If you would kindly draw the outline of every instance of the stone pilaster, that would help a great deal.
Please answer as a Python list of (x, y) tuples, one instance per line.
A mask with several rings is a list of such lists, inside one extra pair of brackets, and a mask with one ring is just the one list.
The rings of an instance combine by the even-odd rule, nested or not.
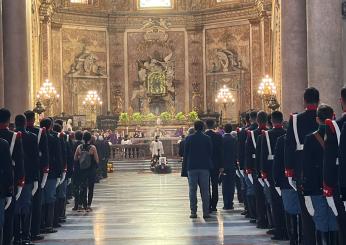
[(303, 110), (303, 96), (304, 90), (307, 86), (307, 58), (306, 54), (307, 50), (306, 43), (307, 43), (306, 28), (306, 4), (305, 0), (291, 0), (287, 1), (281, 1), (281, 28), (282, 58), (281, 56), (282, 64), (282, 104), (281, 108), (286, 118), (290, 113)]
[(271, 22), (271, 18), (265, 13), (267, 12), (263, 12), (262, 11), (260, 27), (261, 25), (261, 42), (262, 48), (261, 46), (262, 58), (262, 75), (272, 75), (272, 45)]
[[(0, 107), (3, 107), (4, 105), (4, 82), (3, 65), (3, 35), (1, 35), (0, 38)], [(3, 23), (2, 16), (3, 18), (2, 11), (2, 0), (0, 3), (0, 33), (3, 33)]]
[(29, 67), (28, 57), (27, 32), (27, 18), (26, 14), (27, 4), (26, 6), (27, 1), (2, 0), (3, 8), (3, 38), (4, 36), (3, 45), (4, 67), (4, 94), (5, 106), (10, 109), (13, 115), (22, 113), (29, 108), (29, 97), (30, 93), (29, 84), (29, 75), (28, 71)]
[(340, 107), (338, 101), (340, 88), (343, 86), (342, 55), (342, 29), (341, 0), (323, 1), (325, 0), (307, 0), (307, 41), (308, 71), (308, 76), (309, 86), (313, 86), (320, 90), (321, 96), (321, 102), (329, 104), (338, 112)]

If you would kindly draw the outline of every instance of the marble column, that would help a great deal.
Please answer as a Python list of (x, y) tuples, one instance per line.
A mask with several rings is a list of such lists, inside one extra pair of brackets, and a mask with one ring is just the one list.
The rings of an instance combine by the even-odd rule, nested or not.
[(281, 22), (282, 58), (281, 56), (282, 64), (282, 110), (286, 119), (290, 113), (300, 111), (304, 109), (303, 100), (303, 96), (304, 90), (307, 86), (307, 54), (306, 13), (306, 0), (283, 0), (281, 3), (281, 15), (282, 17)]
[(41, 38), (40, 43), (41, 41), (42, 55), (42, 76), (43, 80), (52, 78), (52, 39), (51, 18), (53, 12), (52, 1), (50, 0), (43, 0), (40, 7), (41, 31)]
[[(3, 107), (4, 105), (4, 82), (3, 65), (3, 36), (4, 35), (0, 35), (0, 107)], [(3, 28), (2, 11), (2, 0), (0, 3), (0, 33), (2, 34), (3, 32)]]
[(261, 99), (257, 93), (260, 82), (263, 75), (263, 71), (264, 67), (262, 57), (262, 43), (260, 23), (260, 19), (251, 19), (250, 22), (250, 50), (251, 72), (251, 109), (262, 109), (262, 104)]
[(271, 42), (272, 37), (271, 26), (271, 20), (268, 15), (264, 12), (262, 13), (261, 22), (261, 38), (262, 66), (262, 75), (268, 75), (272, 76), (272, 40)]
[(29, 108), (29, 97), (30, 93), (29, 86), (28, 60), (27, 31), (26, 1), (3, 0), (3, 38), (4, 36), (3, 45), (4, 69), (4, 92), (5, 106), (10, 109), (13, 115), (22, 113)]
[(342, 29), (341, 0), (332, 0), (328, 1), (322, 0), (307, 0), (307, 37), (308, 75), (309, 86), (313, 86), (320, 90), (321, 96), (321, 102), (329, 104), (338, 112), (340, 112), (340, 106), (338, 102), (339, 96), (340, 98), (339, 92), (343, 84), (342, 57)]

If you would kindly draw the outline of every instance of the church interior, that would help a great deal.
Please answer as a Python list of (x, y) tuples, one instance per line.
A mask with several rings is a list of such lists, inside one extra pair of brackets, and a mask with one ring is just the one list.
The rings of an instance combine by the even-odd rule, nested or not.
[[(130, 137), (134, 145), (112, 145), (108, 169), (111, 177), (96, 187), (94, 213), (86, 215), (71, 214), (69, 205), (67, 222), (57, 233), (49, 234), (41, 244), (81, 244), (85, 245), (130, 244), (190, 244), (206, 245), (217, 244), (290, 244), (270, 240), (265, 231), (256, 229), (240, 216), (241, 203), (237, 203), (234, 213), (221, 212), (210, 222), (200, 220), (191, 223), (184, 212), (188, 211), (188, 185), (179, 177), (178, 140), (196, 119), (214, 118), (220, 127), (225, 123), (240, 126), (242, 113), (252, 110), (270, 112), (281, 110), (287, 122), (290, 114), (304, 110), (303, 95), (306, 87), (316, 87), (320, 92), (321, 102), (330, 105), (338, 116), (341, 112), (339, 98), (340, 90), (346, 83), (346, 2), (341, 0), (115, 0), (1, 0), (0, 9), (0, 106), (9, 109), (13, 117), (30, 109), (36, 113), (36, 122), (46, 117), (63, 120), (67, 130), (96, 130), (100, 132), (111, 132), (122, 139)], [(172, 175), (153, 175), (149, 170), (151, 153), (148, 145), (156, 134), (161, 137), (165, 154), (172, 165)]]

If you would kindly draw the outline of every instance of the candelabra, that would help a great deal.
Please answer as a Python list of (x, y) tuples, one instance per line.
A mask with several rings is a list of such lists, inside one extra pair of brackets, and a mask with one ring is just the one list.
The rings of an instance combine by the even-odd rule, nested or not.
[(91, 90), (89, 91), (88, 91), (82, 103), (86, 111), (89, 112), (90, 116), (91, 127), (95, 127), (94, 126), (96, 122), (97, 113), (97, 109), (102, 106), (103, 103), (100, 98), (96, 90)]
[(263, 106), (266, 106), (273, 111), (278, 109), (280, 106), (280, 105), (277, 100), (276, 95), (277, 91), (276, 90), (276, 86), (271, 78), (267, 75), (262, 79), (258, 89), (258, 93), (262, 100)]
[[(224, 86), (220, 88), (216, 96), (215, 102), (223, 105), (223, 109), (226, 114), (227, 103), (228, 104), (234, 104), (235, 100), (229, 88), (225, 85), (222, 85)], [(221, 116), (220, 121), (222, 125), (223, 112), (221, 109)]]
[(40, 88), (36, 96), (37, 100), (36, 106), (38, 104), (39, 104), (41, 108), (43, 106), (48, 115), (53, 114), (53, 107), (59, 100), (60, 96), (57, 92), (56, 89), (52, 83), (47, 78)]

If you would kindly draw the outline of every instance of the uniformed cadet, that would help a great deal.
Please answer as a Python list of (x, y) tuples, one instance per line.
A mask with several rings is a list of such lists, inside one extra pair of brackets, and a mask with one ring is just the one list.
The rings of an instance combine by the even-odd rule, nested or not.
[[(340, 193), (340, 197), (346, 211), (346, 123), (344, 123), (341, 133), (340, 139), (339, 154), (339, 161), (340, 165), (339, 172), (339, 177)], [(341, 231), (344, 232), (344, 230)]]
[(12, 163), (14, 172), (14, 185), (15, 189), (11, 204), (5, 211), (5, 221), (3, 235), (3, 244), (12, 244), (13, 238), (13, 228), (15, 201), (19, 199), (25, 182), (24, 159), (22, 143), (21, 136), (20, 132), (16, 133), (8, 129), (11, 115), (10, 111), (4, 108), (0, 109), (0, 138), (6, 140), (10, 146), (10, 151), (12, 159)]
[(288, 127), (285, 148), (285, 173), (292, 188), (297, 191), (301, 208), (301, 213), (303, 233), (303, 244), (308, 245), (315, 244), (315, 229), (313, 221), (307, 210), (301, 188), (301, 181), (302, 165), (305, 165), (302, 161), (302, 152), (304, 148), (304, 140), (306, 135), (310, 134), (318, 129), (318, 125), (316, 121), (316, 112), (319, 102), (319, 91), (312, 87), (306, 89), (304, 93), (304, 101), (306, 108), (304, 112), (297, 114), (291, 116)]
[[(75, 197), (74, 202), (74, 206), (72, 210), (73, 211), (77, 211), (82, 209), (81, 196), (81, 186), (80, 169), (79, 163), (78, 161), (74, 161), (74, 163), (73, 170), (74, 168), (73, 174), (73, 178), (72, 183), (73, 181), (74, 197)], [(83, 133), (80, 131), (76, 131), (75, 134), (75, 141), (73, 145), (72, 152), (76, 152), (77, 147), (82, 144), (83, 144)]]
[(8, 206), (12, 200), (13, 192), (13, 179), (14, 181), (12, 162), (10, 151), (10, 147), (7, 141), (3, 139), (0, 138), (0, 194), (0, 245), (4, 244), (2, 240), (3, 238), (4, 219), (5, 209), (9, 207)]
[(250, 148), (252, 148), (252, 144), (247, 147), (247, 143), (252, 143), (248, 141), (247, 140), (248, 136), (249, 132), (250, 132), (258, 128), (257, 119), (257, 112), (252, 110), (249, 114), (250, 118), (250, 126), (247, 128), (246, 133), (246, 138), (244, 142), (244, 179), (246, 183), (246, 194), (248, 205), (248, 209), (251, 223), (256, 223), (256, 205), (255, 192), (254, 188), (252, 175), (254, 163), (253, 164), (254, 159), (252, 157), (252, 153), (250, 152)]
[(14, 244), (27, 245), (32, 244), (30, 241), (31, 213), (31, 209), (32, 197), (36, 192), (38, 188), (39, 170), (39, 159), (38, 138), (35, 134), (31, 133), (26, 130), (26, 119), (24, 115), (17, 115), (15, 118), (15, 125), (16, 131), (21, 133), (22, 137), (22, 141), (24, 153), (25, 182), (21, 195), (15, 204), (14, 221)]
[(346, 216), (345, 207), (340, 197), (341, 183), (343, 177), (340, 164), (340, 159), (341, 153), (339, 149), (339, 145), (341, 140), (341, 133), (343, 126), (346, 122), (346, 88), (341, 89), (341, 97), (340, 101), (343, 111), (343, 115), (339, 119), (335, 121), (328, 119), (326, 121), (326, 132), (324, 140), (325, 149), (323, 171), (324, 195), (326, 196), (328, 204), (337, 215), (337, 218), (340, 230), (340, 244), (346, 244)]
[(274, 227), (274, 237), (271, 238), (274, 240), (287, 240), (286, 232), (284, 212), (282, 200), (276, 191), (272, 173), (275, 146), (278, 138), (286, 134), (286, 132), (282, 125), (283, 121), (283, 114), (278, 111), (274, 111), (271, 115), (272, 129), (267, 131), (263, 131), (264, 135), (262, 133), (261, 157), (260, 159), (261, 175), (267, 189), (269, 189), (269, 195), (266, 195), (267, 203), (269, 203), (271, 211), (272, 219)]
[(246, 172), (249, 179), (254, 189), (255, 195), (257, 227), (258, 228), (264, 229), (268, 227), (268, 221), (266, 216), (266, 212), (265, 199), (263, 189), (263, 180), (261, 183), (259, 163), (257, 161), (257, 157), (260, 157), (260, 153), (261, 137), (258, 137), (261, 135), (262, 131), (267, 129), (266, 125), (268, 120), (268, 116), (266, 112), (260, 111), (257, 115), (257, 121), (258, 127), (254, 130), (248, 130), (248, 134), (245, 147), (246, 157)]
[(302, 174), (302, 187), (305, 200), (305, 204), (309, 213), (313, 218), (316, 229), (316, 245), (337, 245), (338, 235), (338, 228), (336, 219), (336, 215), (328, 205), (326, 197), (323, 196), (323, 167), (324, 143), (325, 131), (326, 129), (325, 120), (333, 118), (333, 109), (325, 104), (318, 107), (317, 118), (319, 125), (318, 130), (313, 133), (306, 136), (304, 144)]
[(32, 204), (31, 229), (31, 241), (38, 241), (44, 239), (44, 237), (40, 235), (41, 218), (42, 206), (42, 191), (45, 186), (48, 177), (49, 169), (49, 161), (48, 140), (46, 130), (45, 128), (34, 127), (35, 117), (35, 113), (32, 111), (26, 111), (24, 114), (27, 120), (27, 126), (26, 130), (34, 134), (38, 137), (39, 154), (40, 164), (39, 176), (38, 183), (39, 187), (33, 197)]
[(242, 115), (242, 121), (243, 125), (241, 128), (237, 128), (237, 158), (238, 170), (237, 170), (239, 177), (241, 181), (241, 188), (242, 194), (241, 192), (244, 202), (244, 212), (242, 212), (242, 215), (245, 215), (246, 218), (250, 218), (250, 216), (247, 197), (246, 192), (247, 191), (246, 184), (244, 177), (245, 152), (245, 143), (247, 135), (247, 129), (249, 128), (250, 124), (250, 113), (248, 112), (244, 114), (246, 115)]
[(60, 184), (64, 167), (62, 159), (61, 142), (57, 136), (57, 133), (52, 131), (52, 121), (48, 118), (44, 118), (40, 123), (40, 128), (46, 128), (47, 132), (48, 143), (49, 153), (49, 162), (50, 164), (48, 178), (45, 186), (43, 190), (43, 210), (42, 217), (43, 215), (41, 226), (42, 232), (47, 233), (53, 233), (57, 231), (53, 229), (54, 212), (56, 197), (56, 189)]

